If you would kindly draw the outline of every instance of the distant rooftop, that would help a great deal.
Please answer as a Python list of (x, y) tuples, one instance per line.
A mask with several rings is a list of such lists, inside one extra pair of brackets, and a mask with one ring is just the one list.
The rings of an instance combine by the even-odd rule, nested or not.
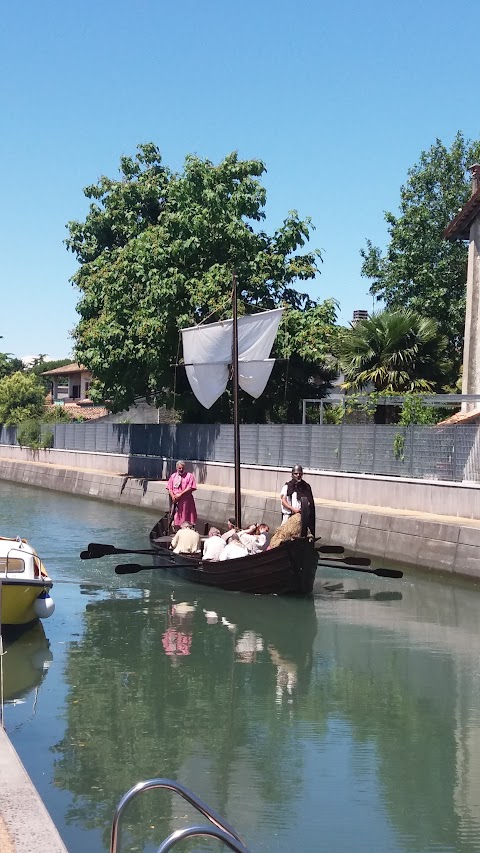
[(457, 412), (445, 419), (440, 421), (438, 425), (450, 425), (461, 424), (474, 423), (480, 419), (480, 409), (475, 409), (468, 412)]
[(62, 376), (75, 373), (84, 372), (90, 372), (90, 370), (82, 365), (75, 362), (44, 372), (40, 375), (47, 376)]
[(470, 198), (460, 210), (455, 218), (448, 224), (443, 233), (444, 238), (451, 241), (458, 240), (470, 240), (470, 227), (473, 221), (480, 212), (480, 164), (475, 164), (470, 167), (472, 175), (472, 193)]

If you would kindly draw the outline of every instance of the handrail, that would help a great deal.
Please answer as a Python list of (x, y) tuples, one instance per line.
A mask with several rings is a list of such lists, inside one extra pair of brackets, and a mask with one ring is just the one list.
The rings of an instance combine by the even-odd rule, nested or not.
[(211, 837), (216, 838), (221, 841), (232, 850), (238, 853), (249, 853), (249, 851), (235, 838), (222, 830), (215, 827), (201, 826), (192, 826), (192, 827), (176, 830), (161, 844), (155, 853), (166, 853), (172, 849), (175, 844), (179, 841), (189, 837)]
[[(178, 782), (164, 778), (154, 778), (143, 782), (139, 782), (123, 795), (117, 806), (113, 817), (111, 830), (110, 853), (118, 853), (119, 821), (126, 807), (136, 795), (145, 791), (159, 788), (170, 790), (180, 795), (213, 824), (219, 830), (225, 833), (242, 846), (237, 849), (244, 853), (249, 853), (239, 835), (221, 816), (208, 806), (187, 788)], [(171, 849), (167, 846), (166, 850)]]

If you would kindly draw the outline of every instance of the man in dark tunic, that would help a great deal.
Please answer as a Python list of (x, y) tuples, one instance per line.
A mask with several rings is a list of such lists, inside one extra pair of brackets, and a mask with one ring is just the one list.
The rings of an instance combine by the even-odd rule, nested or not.
[[(306, 524), (314, 537), (315, 535), (315, 508), (312, 490), (309, 484), (303, 480), (303, 469), (301, 465), (295, 465), (292, 469), (292, 478), (284, 486), (281, 491), (282, 520), (282, 524), (286, 522), (293, 514), (301, 513), (303, 523), (305, 517)], [(303, 531), (304, 524), (302, 523), (302, 535), (306, 535)]]

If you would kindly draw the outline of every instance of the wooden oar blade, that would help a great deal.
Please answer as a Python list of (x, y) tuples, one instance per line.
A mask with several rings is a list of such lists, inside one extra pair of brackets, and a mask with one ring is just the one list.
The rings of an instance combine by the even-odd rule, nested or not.
[(332, 546), (324, 545), (314, 547), (319, 553), (334, 554), (344, 554), (345, 550), (343, 546), (338, 546), (330, 545)]
[(374, 574), (380, 577), (399, 579), (403, 577), (403, 571), (397, 570), (380, 567), (380, 568), (372, 570)]
[(394, 569), (390, 569), (383, 567), (375, 568), (363, 567), (357, 563), (356, 565), (352, 561), (348, 562), (346, 560), (342, 567), (343, 569), (372, 574), (379, 577), (395, 579), (399, 579), (403, 577), (403, 572)]
[(125, 574), (132, 574), (137, 573), (145, 569), (152, 569), (156, 567), (152, 566), (145, 566), (138, 564), (130, 563), (132, 564), (120, 564), (115, 567), (115, 573), (120, 575)]
[(332, 568), (337, 567), (345, 570), (349, 570), (372, 574), (377, 576), (386, 578), (399, 579), (403, 577), (403, 572), (399, 570), (386, 568), (387, 567), (371, 568), (371, 561), (367, 558), (347, 557), (343, 559), (337, 559), (319, 558), (319, 564)]
[(371, 561), (369, 558), (359, 557), (352, 557), (346, 556), (343, 558), (338, 558), (325, 556), (319, 558), (319, 563), (327, 565), (337, 565), (341, 566), (345, 564), (352, 566), (367, 566), (367, 567), (371, 565)]
[(86, 559), (100, 558), (107, 555), (111, 555), (116, 553), (117, 549), (113, 545), (97, 543), (89, 543), (87, 547), (87, 552), (90, 556)]

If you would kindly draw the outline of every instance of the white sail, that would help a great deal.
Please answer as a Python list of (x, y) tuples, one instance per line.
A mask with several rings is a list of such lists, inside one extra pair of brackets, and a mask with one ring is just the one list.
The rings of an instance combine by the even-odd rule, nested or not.
[[(232, 357), (233, 333), (233, 319), (192, 327), (182, 331), (184, 361), (188, 378), (194, 394), (205, 408), (210, 408), (226, 389)], [(263, 392), (270, 376), (275, 360), (269, 358), (284, 308), (253, 314), (238, 318), (238, 374), (240, 387), (252, 396), (258, 398)]]

